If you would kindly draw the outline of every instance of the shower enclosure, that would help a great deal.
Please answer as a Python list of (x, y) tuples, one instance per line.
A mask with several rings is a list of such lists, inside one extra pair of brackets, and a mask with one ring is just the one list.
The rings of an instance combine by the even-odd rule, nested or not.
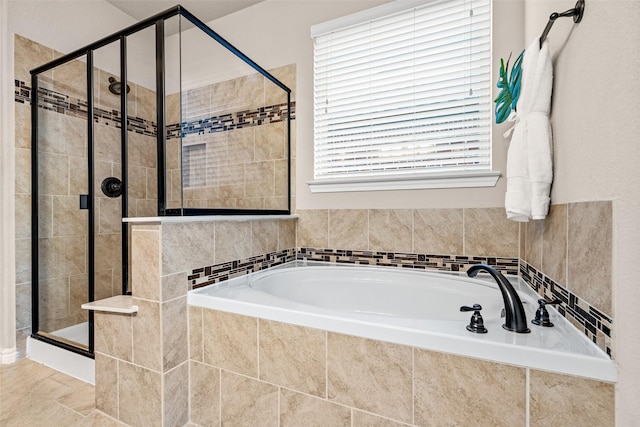
[(128, 273), (130, 263), (128, 226), (122, 218), (178, 215), (289, 214), (291, 209), (290, 170), (290, 131), (291, 109), (290, 89), (179, 5), (108, 37), (32, 70), (32, 338), (92, 357), (93, 353), (93, 313), (80, 309), (83, 303), (131, 292)]

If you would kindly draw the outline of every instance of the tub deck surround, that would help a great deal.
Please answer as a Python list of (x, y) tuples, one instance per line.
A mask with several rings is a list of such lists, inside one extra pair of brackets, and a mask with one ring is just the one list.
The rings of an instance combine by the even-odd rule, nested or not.
[[(318, 299), (315, 303), (308, 300), (311, 289), (305, 288), (297, 294), (293, 287), (300, 278), (299, 273), (306, 269), (311, 280), (319, 277), (326, 278), (329, 285), (339, 279), (341, 271), (351, 274), (355, 268), (360, 279), (374, 282), (377, 275), (385, 275), (388, 282), (396, 286), (404, 280), (424, 275), (426, 280), (438, 274), (445, 274), (448, 281), (456, 273), (421, 273), (378, 267), (341, 266), (312, 262), (296, 261), (272, 268), (267, 273), (254, 273), (191, 291), (187, 296), (189, 305), (281, 322), (435, 351), (610, 382), (616, 382), (618, 372), (613, 361), (553, 309), (549, 308), (555, 327), (544, 328), (531, 325), (531, 334), (518, 334), (502, 329), (503, 320), (489, 310), (503, 304), (497, 286), (488, 279), (474, 280), (462, 277), (463, 284), (495, 288), (495, 300), (480, 301), (488, 305), (485, 325), (490, 332), (486, 334), (472, 334), (465, 329), (470, 313), (455, 313), (461, 316), (451, 320), (442, 317), (426, 318), (416, 313), (412, 318), (398, 314), (374, 314), (371, 308), (358, 303), (358, 294), (368, 297), (368, 291), (356, 288), (350, 291), (341, 288), (342, 298), (329, 307), (331, 299), (319, 289), (315, 289)], [(520, 278), (509, 277), (524, 302), (528, 321), (534, 318), (539, 296)], [(466, 295), (456, 290), (457, 301), (444, 302), (455, 309), (462, 305), (472, 305), (485, 295), (470, 293)], [(278, 287), (289, 288), (290, 295), (286, 295), (286, 290), (277, 290)], [(427, 292), (434, 292), (441, 285), (437, 284)], [(345, 301), (353, 303), (351, 307), (346, 306)], [(289, 284), (287, 276), (295, 282)], [(425, 300), (425, 311), (429, 304)]]

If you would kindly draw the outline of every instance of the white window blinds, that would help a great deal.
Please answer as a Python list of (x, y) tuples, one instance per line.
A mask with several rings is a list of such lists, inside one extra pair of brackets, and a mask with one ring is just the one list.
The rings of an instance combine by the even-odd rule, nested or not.
[(490, 65), (491, 25), (490, 0), (440, 0), (322, 33), (322, 24), (312, 29), (314, 56), (315, 180), (372, 177), (396, 178), (408, 175), (422, 175), (476, 171), (490, 171), (491, 86)]

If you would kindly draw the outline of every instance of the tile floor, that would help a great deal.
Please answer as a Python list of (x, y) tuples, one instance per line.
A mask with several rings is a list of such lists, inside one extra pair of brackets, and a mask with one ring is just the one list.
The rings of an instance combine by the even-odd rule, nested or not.
[(94, 387), (88, 384), (40, 364), (27, 359), (22, 359), (10, 365), (0, 365), (0, 426), (7, 427), (40, 427), (62, 426), (67, 427), (86, 427), (90, 426), (103, 427), (122, 426), (124, 425), (96, 410), (94, 400)]

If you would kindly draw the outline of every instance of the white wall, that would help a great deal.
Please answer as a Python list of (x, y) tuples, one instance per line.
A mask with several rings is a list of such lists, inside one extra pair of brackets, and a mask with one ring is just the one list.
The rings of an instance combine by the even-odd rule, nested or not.
[[(640, 24), (640, 2), (615, 0), (586, 0), (583, 22), (575, 26), (570, 18), (562, 18), (556, 22), (549, 36), (550, 46), (556, 57), (552, 118), (554, 134), (555, 177), (552, 193), (553, 203), (561, 203), (600, 200), (613, 200), (613, 285), (615, 333), (615, 352), (619, 367), (619, 380), (616, 397), (616, 424), (622, 426), (637, 425), (637, 398), (640, 394), (640, 365), (637, 358), (640, 353), (640, 336), (635, 329), (637, 318), (637, 303), (640, 299), (640, 181), (640, 81)], [(552, 1), (528, 0), (526, 4), (526, 21), (525, 30), (528, 40), (540, 34), (551, 12), (562, 12), (575, 6), (575, 0), (560, 0)]]

